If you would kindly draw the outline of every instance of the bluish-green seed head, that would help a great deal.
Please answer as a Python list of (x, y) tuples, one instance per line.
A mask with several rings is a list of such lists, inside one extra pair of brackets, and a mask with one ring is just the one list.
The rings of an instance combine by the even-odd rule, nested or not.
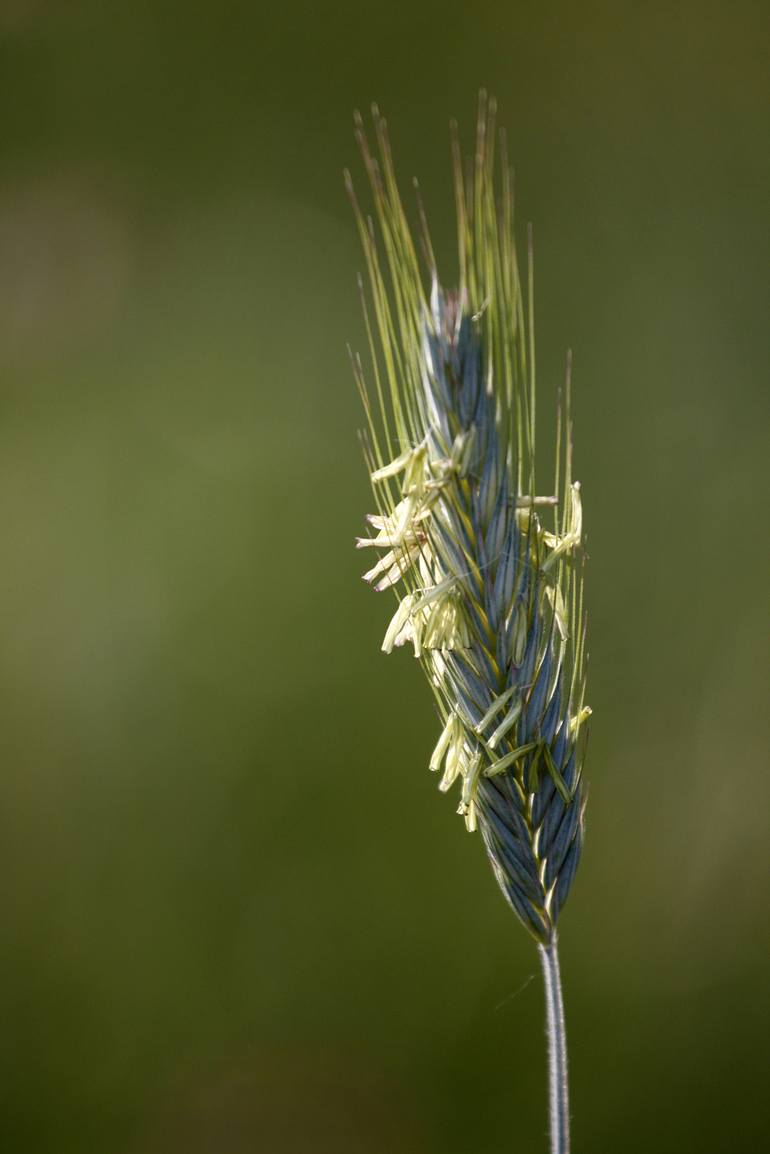
[(585, 704), (585, 619), (582, 592), (582, 503), (579, 483), (573, 481), (569, 378), (556, 432), (556, 472), (552, 492), (537, 492), (535, 458), (535, 383), (532, 252), (529, 244), (527, 306), (525, 310), (514, 245), (512, 183), (502, 140), (499, 187), (495, 183), (495, 107), (481, 96), (475, 158), (466, 177), (453, 131), (460, 283), (452, 292), (441, 285), (422, 209), (424, 262), (419, 262), (396, 184), (385, 122), (374, 109), (377, 156), (370, 151), (360, 119), (356, 128), (374, 198), (375, 220), (364, 218), (347, 177), (366, 257), (370, 291), (365, 313), (370, 342), (371, 382), (367, 388), (360, 360), (353, 363), (367, 418), (366, 453), (378, 512), (368, 518), (372, 532), (357, 545), (377, 551), (377, 561), (364, 576), (378, 591), (395, 590), (398, 604), (382, 641), (385, 652), (409, 644), (426, 673), (443, 727), (430, 763), (443, 792), (456, 787), (466, 827), (481, 833), (498, 882), (515, 912), (538, 941), (550, 942), (579, 860), (583, 830), (582, 771), (588, 708)]

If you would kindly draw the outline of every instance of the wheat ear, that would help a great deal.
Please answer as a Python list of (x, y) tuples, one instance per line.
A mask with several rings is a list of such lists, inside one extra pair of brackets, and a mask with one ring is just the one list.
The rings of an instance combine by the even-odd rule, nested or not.
[(364, 445), (377, 511), (368, 518), (372, 532), (356, 543), (380, 554), (364, 578), (378, 590), (396, 590), (397, 606), (381, 648), (411, 645), (432, 689), (442, 729), (430, 763), (444, 792), (458, 785), (460, 813), (468, 830), (480, 832), (497, 881), (511, 908), (539, 945), (545, 978), (550, 1062), (552, 1152), (566, 1154), (569, 1148), (565, 1037), (555, 929), (578, 865), (583, 837), (583, 765), (589, 708), (585, 705), (585, 622), (581, 558), (582, 512), (580, 485), (573, 480), (569, 361), (556, 429), (556, 468), (552, 493), (537, 494), (535, 462), (536, 407), (532, 240), (529, 232), (525, 304), (514, 243), (512, 174), (506, 158), (504, 135), (495, 136), (495, 103), (481, 93), (474, 159), (463, 164), (455, 125), (452, 132), (460, 282), (455, 292), (442, 287), (418, 190), (420, 259), (396, 183), (385, 119), (373, 108), (376, 149), (371, 149), (359, 116), (355, 130), (373, 195), (374, 218), (362, 213), (348, 172), (346, 176), (365, 256), (370, 292), (363, 294), (372, 381), (367, 387), (360, 358), (351, 358), (367, 420)]

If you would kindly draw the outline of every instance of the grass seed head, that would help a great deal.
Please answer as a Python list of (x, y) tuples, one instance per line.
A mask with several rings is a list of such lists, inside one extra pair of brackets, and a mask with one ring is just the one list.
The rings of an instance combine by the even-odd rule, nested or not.
[(419, 202), (421, 260), (399, 196), (385, 119), (373, 108), (375, 147), (371, 149), (361, 118), (356, 116), (356, 133), (372, 192), (374, 216), (365, 216), (346, 173), (366, 262), (370, 293), (363, 294), (372, 378), (367, 384), (359, 358), (352, 361), (368, 424), (364, 443), (377, 511), (367, 519), (372, 532), (356, 545), (378, 551), (378, 559), (364, 577), (376, 590), (396, 590), (398, 604), (383, 639), (384, 652), (410, 644), (434, 694), (442, 730), (429, 764), (443, 792), (459, 788), (458, 811), (470, 831), (479, 829), (500, 888), (517, 915), (538, 942), (549, 944), (577, 867), (583, 839), (583, 764), (589, 708), (585, 704), (585, 619), (582, 590), (582, 502), (580, 484), (573, 480), (569, 363), (556, 429), (556, 470), (552, 493), (537, 492), (535, 460), (536, 404), (532, 240), (529, 232), (526, 295), (521, 282), (514, 240), (513, 182), (502, 135), (496, 140), (494, 103), (481, 93), (474, 159), (464, 166), (455, 126), (452, 131), (460, 284), (451, 290), (440, 282), (423, 208)]

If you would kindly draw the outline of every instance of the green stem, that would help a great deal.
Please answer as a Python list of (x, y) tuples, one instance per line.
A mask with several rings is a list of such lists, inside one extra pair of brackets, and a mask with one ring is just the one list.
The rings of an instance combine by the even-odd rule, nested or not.
[(551, 1154), (569, 1154), (570, 1146), (566, 1033), (556, 935), (547, 946), (539, 945), (544, 979), (546, 999), (546, 1027), (549, 1057), (549, 1098)]

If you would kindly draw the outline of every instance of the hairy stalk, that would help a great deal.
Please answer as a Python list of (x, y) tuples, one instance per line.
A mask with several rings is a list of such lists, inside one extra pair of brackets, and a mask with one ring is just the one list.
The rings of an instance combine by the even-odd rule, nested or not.
[(546, 1028), (548, 1044), (550, 1133), (551, 1145), (551, 1154), (569, 1154), (570, 1147), (568, 1082), (566, 1034), (557, 941), (555, 935), (549, 946), (539, 946), (544, 979), (546, 1002)]
[(365, 578), (376, 590), (396, 593), (396, 608), (381, 646), (386, 653), (408, 644), (421, 665), (433, 695), (441, 731), (428, 767), (439, 775), (439, 790), (459, 789), (458, 811), (469, 831), (479, 831), (499, 887), (513, 912), (541, 948), (546, 984), (551, 1052), (553, 1152), (567, 1151), (566, 1061), (555, 930), (574, 878), (583, 844), (583, 769), (589, 708), (586, 704), (586, 619), (583, 606), (582, 493), (573, 477), (569, 357), (565, 392), (560, 396), (555, 437), (555, 474), (544, 493), (539, 491), (535, 455), (536, 402), (532, 233), (528, 233), (526, 276), (519, 274), (514, 237), (513, 182), (502, 137), (495, 134), (495, 103), (481, 94), (474, 156), (464, 163), (455, 126), (452, 140), (460, 283), (448, 289), (441, 279), (421, 202), (419, 243), (415, 243), (398, 191), (385, 120), (373, 109), (376, 146), (371, 149), (360, 116), (355, 129), (373, 196), (374, 215), (365, 214), (346, 174), (365, 257), (369, 291), (363, 294), (370, 369), (354, 356), (353, 368), (368, 424), (363, 443), (376, 507), (358, 547), (380, 552)]

